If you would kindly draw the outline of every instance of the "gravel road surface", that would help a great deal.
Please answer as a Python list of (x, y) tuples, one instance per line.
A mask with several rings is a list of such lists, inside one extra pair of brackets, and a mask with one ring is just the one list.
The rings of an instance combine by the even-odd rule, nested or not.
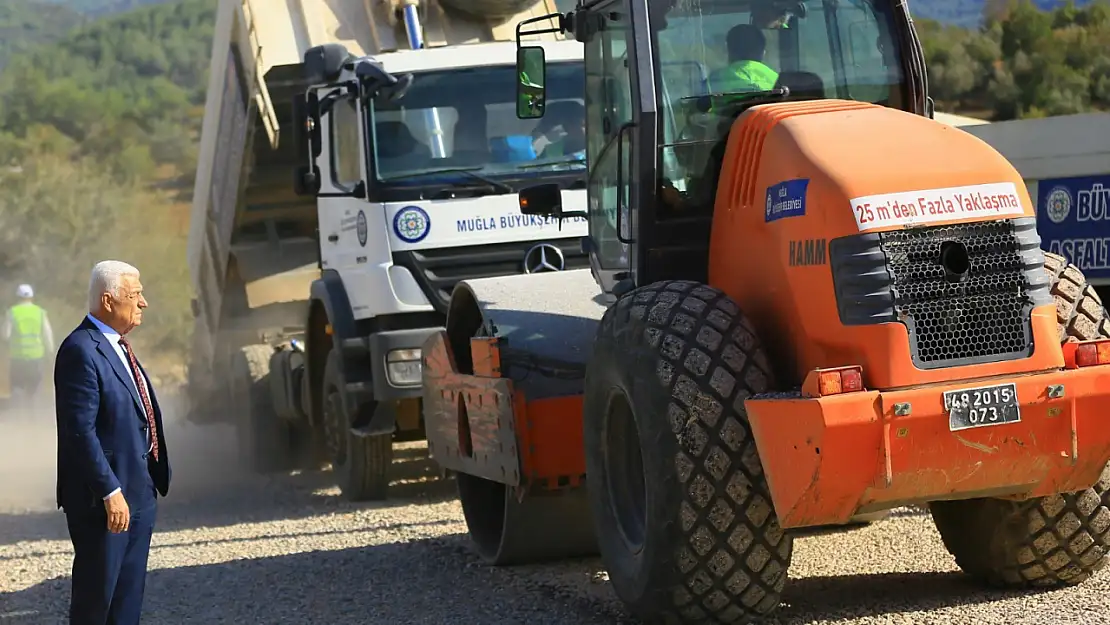
[[(506, 623), (586, 625), (628, 623), (596, 559), (505, 569), (486, 568), (471, 554), (460, 509), (450, 484), (438, 480), (422, 446), (410, 445), (398, 454), (396, 498), (384, 505), (344, 503), (324, 473), (262, 478), (242, 475), (234, 469), (232, 431), (219, 427), (199, 428), (172, 423), (166, 427), (176, 467), (170, 497), (162, 502), (150, 563), (144, 625), (219, 624), (253, 625), (478, 624)], [(950, 624), (955, 625), (1110, 624), (1110, 572), (1077, 588), (1034, 594), (988, 593), (967, 583), (943, 548), (928, 516), (900, 511), (889, 519), (864, 528), (799, 538), (783, 606), (773, 624)], [(0, 625), (63, 624), (69, 591), (68, 573), (72, 555), (62, 514), (52, 508), (55, 450), (52, 415), (35, 420), (0, 417)]]

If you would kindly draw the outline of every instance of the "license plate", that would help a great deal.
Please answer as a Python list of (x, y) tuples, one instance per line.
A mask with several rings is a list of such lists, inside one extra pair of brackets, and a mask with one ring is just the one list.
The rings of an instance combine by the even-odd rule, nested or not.
[(1021, 418), (1017, 399), (1016, 384), (1007, 384), (966, 389), (945, 392), (943, 396), (945, 408), (949, 414), (950, 431), (956, 431), (972, 428), (1020, 422)]

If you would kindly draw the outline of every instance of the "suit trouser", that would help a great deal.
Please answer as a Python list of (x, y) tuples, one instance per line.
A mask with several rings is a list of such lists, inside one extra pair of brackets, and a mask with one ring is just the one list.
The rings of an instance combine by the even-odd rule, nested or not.
[(72, 574), (72, 589), (70, 609), (70, 625), (137, 625), (141, 616), (147, 569), (148, 556), (157, 510), (156, 500), (152, 499), (140, 509), (132, 509), (129, 531), (114, 534), (108, 531), (106, 513), (101, 505), (98, 510), (66, 512), (68, 528), (75, 552)]

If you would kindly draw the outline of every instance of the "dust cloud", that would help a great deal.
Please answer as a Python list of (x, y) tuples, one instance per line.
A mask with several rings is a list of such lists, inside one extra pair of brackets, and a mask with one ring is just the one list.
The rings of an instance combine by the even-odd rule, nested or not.
[(29, 409), (7, 405), (0, 408), (0, 513), (40, 512), (55, 509), (54, 500), (56, 469), (56, 431), (53, 411), (48, 405)]
[[(45, 389), (33, 408), (0, 405), (0, 514), (22, 514), (57, 510), (55, 499), (57, 453), (55, 412), (53, 408), (52, 389)], [(203, 496), (251, 478), (237, 460), (235, 429), (227, 425), (198, 425), (188, 422), (184, 417), (183, 401), (174, 396), (160, 397), (166, 439), (173, 471), (170, 495)]]

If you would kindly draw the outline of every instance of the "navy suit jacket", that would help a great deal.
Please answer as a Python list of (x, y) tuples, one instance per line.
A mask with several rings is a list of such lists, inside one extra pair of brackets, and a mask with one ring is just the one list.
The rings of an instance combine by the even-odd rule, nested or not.
[(148, 452), (150, 444), (146, 417), (129, 368), (122, 362), (109, 341), (87, 317), (62, 343), (57, 354), (54, 374), (58, 444), (57, 485), (57, 505), (68, 513), (93, 510), (103, 511), (103, 498), (119, 487), (131, 509), (136, 510), (155, 501), (157, 492), (164, 496), (168, 491), (171, 473), (160, 408), (150, 379), (142, 372), (154, 410), (159, 447), (159, 461), (155, 462)]

